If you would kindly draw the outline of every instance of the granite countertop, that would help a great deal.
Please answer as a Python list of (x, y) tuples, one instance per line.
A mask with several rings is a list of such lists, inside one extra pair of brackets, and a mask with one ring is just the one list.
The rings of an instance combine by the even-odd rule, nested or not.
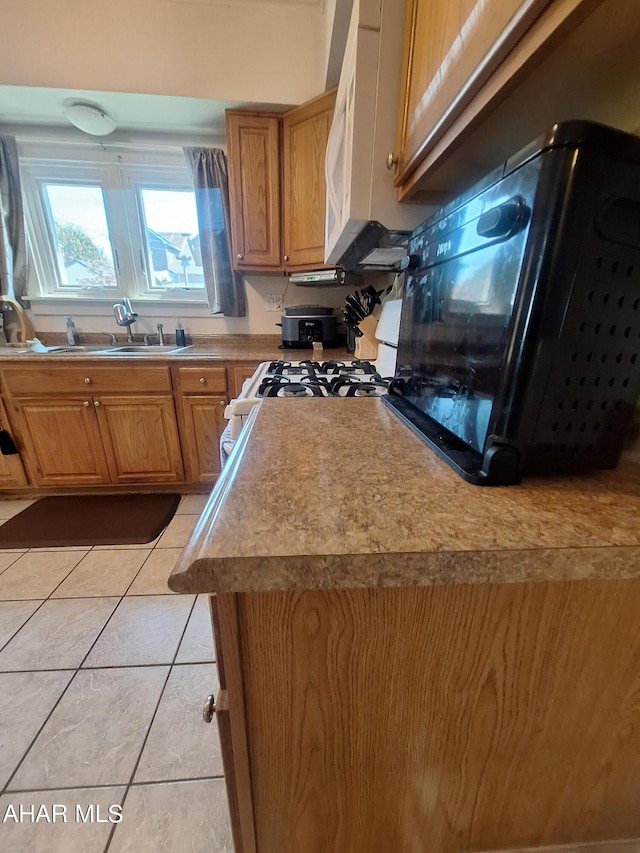
[(168, 583), (177, 592), (217, 592), (401, 586), (457, 583), (516, 582), (598, 577), (614, 578), (640, 575), (640, 460), (632, 454), (616, 469), (579, 477), (529, 477), (519, 486), (492, 488), (468, 485), (377, 398), (267, 399), (253, 411), (192, 536)]
[[(89, 351), (80, 351), (69, 353), (40, 353), (24, 352), (19, 348), (6, 346), (0, 348), (0, 362), (9, 361), (41, 361), (45, 360), (70, 362), (69, 361), (98, 359), (102, 361), (116, 362), (138, 358), (145, 361), (206, 360), (237, 361), (268, 361), (280, 359), (297, 360), (314, 358), (313, 349), (279, 349), (280, 337), (272, 335), (221, 335), (204, 338), (198, 338), (184, 350), (174, 353), (154, 350), (153, 346), (142, 354), (130, 353), (113, 353), (107, 354)], [(324, 349), (320, 357), (325, 360), (331, 359), (350, 360), (354, 358), (342, 347)], [(110, 347), (103, 336), (85, 335), (80, 345)], [(51, 346), (66, 346), (66, 342), (60, 334), (42, 335), (44, 344)], [(115, 346), (128, 346), (127, 340), (121, 340)], [(134, 345), (138, 346), (142, 345), (142, 341), (135, 340)]]

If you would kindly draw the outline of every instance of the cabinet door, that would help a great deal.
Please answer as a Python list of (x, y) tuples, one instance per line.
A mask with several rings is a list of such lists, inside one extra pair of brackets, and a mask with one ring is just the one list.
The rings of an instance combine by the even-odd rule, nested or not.
[(95, 485), (110, 483), (109, 472), (92, 400), (86, 397), (66, 399), (24, 399), (19, 402), (19, 415), (22, 422), (22, 431), (35, 484), (40, 486)]
[[(26, 485), (27, 481), (19, 454), (6, 456), (0, 455), (0, 488), (7, 488), (18, 487)], [(15, 434), (11, 427), (5, 407), (0, 399), (0, 428), (8, 431), (20, 449), (19, 443)]]
[(223, 414), (227, 403), (227, 398), (213, 395), (198, 395), (182, 397), (182, 407), (185, 432), (185, 453), (188, 481), (195, 483), (212, 483), (220, 473), (219, 438), (226, 424)]
[(283, 207), (284, 229), (284, 262), (286, 270), (323, 266), (326, 187), (325, 176), (325, 155), (335, 100), (335, 90), (285, 114), (283, 121)]
[(108, 461), (112, 483), (155, 483), (178, 482), (183, 481), (183, 471), (173, 398), (169, 395), (151, 395), (143, 398), (103, 395), (93, 401)]
[(435, 2), (431, 0), (413, 0), (408, 4), (405, 40), (405, 81), (399, 119), (399, 160), (395, 184), (405, 183), (417, 166), (519, 42), (530, 27), (553, 0), (463, 0), (459, 2)]
[(226, 112), (231, 224), (234, 267), (239, 270), (264, 269), (272, 271), (282, 270), (280, 168), (280, 117)]

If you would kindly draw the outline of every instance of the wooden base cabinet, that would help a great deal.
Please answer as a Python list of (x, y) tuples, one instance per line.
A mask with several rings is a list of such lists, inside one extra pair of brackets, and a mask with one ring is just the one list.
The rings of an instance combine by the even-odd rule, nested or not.
[(221, 687), (218, 703), (222, 749), (237, 853), (415, 853), (462, 853), (640, 837), (640, 669), (640, 579), (631, 579), (316, 591), (218, 594), (212, 607)]
[(228, 401), (226, 397), (207, 395), (186, 396), (182, 400), (182, 411), (185, 430), (185, 454), (189, 481), (196, 483), (212, 483), (220, 472), (219, 438), (226, 424), (223, 414)]
[(170, 373), (167, 365), (109, 366), (99, 362), (74, 361), (67, 364), (46, 363), (36, 368), (31, 364), (11, 365), (2, 369), (3, 384), (10, 397), (10, 412), (17, 437), (25, 451), (25, 462), (32, 485), (42, 487), (75, 487), (136, 484), (161, 484), (184, 482), (184, 473)]
[(87, 486), (109, 484), (110, 474), (92, 399), (85, 397), (63, 398), (49, 398), (20, 399), (16, 409), (27, 454), (26, 458), (33, 483), (38, 486)]
[(173, 399), (172, 395), (149, 395), (142, 399), (104, 395), (93, 402), (108, 462), (112, 483), (157, 483), (180, 482), (184, 479), (182, 461)]
[(138, 398), (101, 395), (100, 398), (42, 399), (22, 399), (18, 407), (34, 481), (37, 486), (80, 486), (128, 483), (154, 483), (179, 482), (184, 480), (173, 399), (170, 395), (154, 395)]
[(224, 413), (228, 401), (227, 388), (227, 368), (220, 366), (192, 365), (175, 366), (173, 370), (174, 384), (180, 399), (181, 433), (182, 446), (188, 482), (212, 484), (220, 472), (220, 462), (219, 441), (226, 424)]

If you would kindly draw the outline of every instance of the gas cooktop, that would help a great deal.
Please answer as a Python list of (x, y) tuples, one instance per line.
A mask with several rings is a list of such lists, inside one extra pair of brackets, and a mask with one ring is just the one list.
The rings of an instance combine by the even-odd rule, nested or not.
[(386, 393), (390, 379), (381, 377), (373, 363), (366, 361), (345, 362), (332, 360), (323, 362), (307, 360), (296, 362), (280, 360), (266, 365), (261, 373), (255, 394), (257, 398), (272, 397), (303, 397), (307, 396), (324, 397), (365, 396), (380, 396)]

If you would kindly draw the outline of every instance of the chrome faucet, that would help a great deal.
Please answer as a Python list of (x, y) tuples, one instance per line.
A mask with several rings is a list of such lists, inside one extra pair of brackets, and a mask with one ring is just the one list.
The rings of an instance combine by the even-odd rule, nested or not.
[(134, 339), (131, 330), (131, 325), (138, 319), (138, 314), (133, 311), (129, 298), (123, 297), (122, 301), (113, 305), (113, 309), (114, 315), (117, 325), (127, 327), (127, 342), (132, 343)]
[(164, 346), (165, 344), (163, 329), (163, 324), (158, 322), (157, 326), (158, 342), (160, 346)]
[(110, 343), (112, 346), (116, 346), (118, 342), (117, 343), (117, 338), (115, 334), (106, 331), (102, 333), (110, 338)]

